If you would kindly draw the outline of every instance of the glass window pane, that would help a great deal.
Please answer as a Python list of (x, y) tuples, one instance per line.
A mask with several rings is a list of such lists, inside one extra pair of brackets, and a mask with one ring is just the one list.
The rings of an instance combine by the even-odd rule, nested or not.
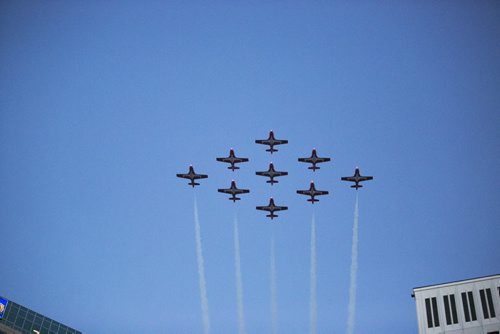
[(445, 311), (446, 323), (447, 325), (451, 325), (451, 316), (450, 311), (449, 298), (446, 294), (443, 298)]
[(435, 327), (439, 327), (440, 326), (439, 321), (438, 311), (437, 306), (437, 301), (435, 297), (432, 298), (433, 315), (434, 319), (434, 323)]
[(468, 293), (469, 305), (470, 303), (471, 317), (472, 321), (476, 321), (477, 319), (475, 305), (474, 301), (473, 294), (470, 290)]
[(458, 323), (458, 319), (456, 306), (455, 299), (454, 295), (450, 295), (451, 306), (453, 319), (453, 323), (456, 324)]
[(432, 320), (432, 316), (430, 304), (430, 300), (431, 299), (427, 298), (425, 300), (426, 311), (427, 319), (428, 328), (432, 328), (433, 326)]
[(464, 292), (462, 293), (461, 294), (462, 300), (464, 312), (466, 322), (470, 322), (471, 321), (470, 316), (468, 304), (467, 297), (465, 292)]

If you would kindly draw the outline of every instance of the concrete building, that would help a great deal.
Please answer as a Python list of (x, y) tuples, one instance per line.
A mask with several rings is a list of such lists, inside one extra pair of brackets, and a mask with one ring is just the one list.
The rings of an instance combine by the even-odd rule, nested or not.
[(0, 297), (0, 334), (81, 334), (81, 332), (58, 322), (42, 315), (25, 307), (4, 298)]
[(484, 277), (414, 288), (412, 296), (415, 300), (416, 305), (419, 334), (436, 334), (440, 333), (461, 334), (500, 334), (500, 274)]

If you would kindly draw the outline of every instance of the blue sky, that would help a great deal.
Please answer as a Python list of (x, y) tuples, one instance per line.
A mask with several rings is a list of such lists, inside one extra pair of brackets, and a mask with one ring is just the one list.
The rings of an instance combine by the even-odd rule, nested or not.
[[(359, 193), (360, 219), (358, 289), (355, 333), (417, 332), (414, 300), (410, 296), (412, 287), (499, 273), (500, 129), (500, 5), (496, 2), (402, 2), (252, 1), (244, 3), (223, 2), (148, 2), (4, 1), (0, 6), (0, 226), (3, 253), (0, 295), (88, 333), (194, 333), (202, 331), (193, 224), (193, 190), (174, 175), (186, 171), (189, 164), (210, 176), (197, 190), (212, 333), (236, 333), (237, 323), (232, 231), (234, 211), (238, 213), (246, 324), (248, 333), (270, 333), (269, 259), (271, 235), (275, 236), (280, 333), (304, 333), (309, 331), (309, 247), (312, 206), (294, 192), (308, 186), (310, 180), (331, 193), (314, 206), (317, 230), (318, 292), (318, 332), (344, 332), (346, 328), (353, 215), (355, 192), (339, 180), (360, 165), (362, 173), (376, 176)], [(313, 147), (333, 159), (313, 175), (297, 158), (308, 155)], [(270, 196), (290, 208), (271, 224), (254, 206), (266, 204)], [(269, 130), (290, 141), (271, 157), (253, 140), (266, 137)], [(214, 159), (227, 154), (230, 147), (251, 161), (234, 174)], [(232, 178), (252, 192), (235, 205), (215, 189), (228, 186)], [(253, 172), (265, 169), (271, 160), (277, 168), (291, 173), (272, 188)]]

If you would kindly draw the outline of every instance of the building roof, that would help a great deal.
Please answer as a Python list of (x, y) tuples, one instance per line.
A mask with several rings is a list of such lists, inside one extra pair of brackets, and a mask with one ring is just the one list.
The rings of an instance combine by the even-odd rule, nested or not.
[(443, 283), (436, 284), (417, 287), (413, 288), (412, 298), (413, 296), (414, 298), (415, 291), (418, 290), (422, 290), (440, 287), (443, 287), (449, 285), (454, 285), (458, 283), (473, 283), (471, 282), (486, 280), (494, 278), (500, 278), (500, 274), (495, 274), (493, 275), (484, 276), (473, 278), (460, 280)]

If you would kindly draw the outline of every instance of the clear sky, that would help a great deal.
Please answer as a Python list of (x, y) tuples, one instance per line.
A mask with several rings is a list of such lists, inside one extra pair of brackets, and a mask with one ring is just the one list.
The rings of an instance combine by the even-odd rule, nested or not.
[[(212, 333), (237, 332), (236, 289), (233, 254), (233, 215), (238, 213), (246, 326), (248, 333), (270, 333), (270, 239), (275, 235), (279, 331), (283, 333), (307, 333), (309, 329), (309, 250), (312, 206), (294, 192), (314, 180), (319, 189), (331, 191), (314, 206), (317, 232), (318, 332), (341, 333), (346, 330), (353, 217), (355, 191), (339, 180), (360, 165), (362, 173), (376, 177), (359, 191), (359, 268), (355, 333), (416, 333), (417, 327), (412, 287), (499, 273), (500, 197), (500, 3), (496, 1), (428, 2), (412, 1), (352, 2), (306, 1), (191, 2), (179, 1), (2, 1), (0, 5), (0, 237), (2, 248), (0, 295), (88, 333), (202, 333), (194, 234), (193, 191), (198, 201)], [(291, 173), (272, 188), (254, 171), (266, 169), (271, 157), (253, 140), (266, 137), (271, 128), (279, 138), (290, 140), (271, 159), (277, 168)], [(228, 186), (232, 178), (252, 192), (234, 205), (215, 189)], [(333, 159), (314, 174), (296, 159), (309, 155), (312, 148)], [(195, 192), (174, 174), (186, 172), (191, 162), (198, 172), (210, 175)], [(233, 173), (214, 158), (227, 155), (230, 147), (251, 161)], [(255, 206), (267, 204), (269, 196), (290, 208), (271, 223)]]

